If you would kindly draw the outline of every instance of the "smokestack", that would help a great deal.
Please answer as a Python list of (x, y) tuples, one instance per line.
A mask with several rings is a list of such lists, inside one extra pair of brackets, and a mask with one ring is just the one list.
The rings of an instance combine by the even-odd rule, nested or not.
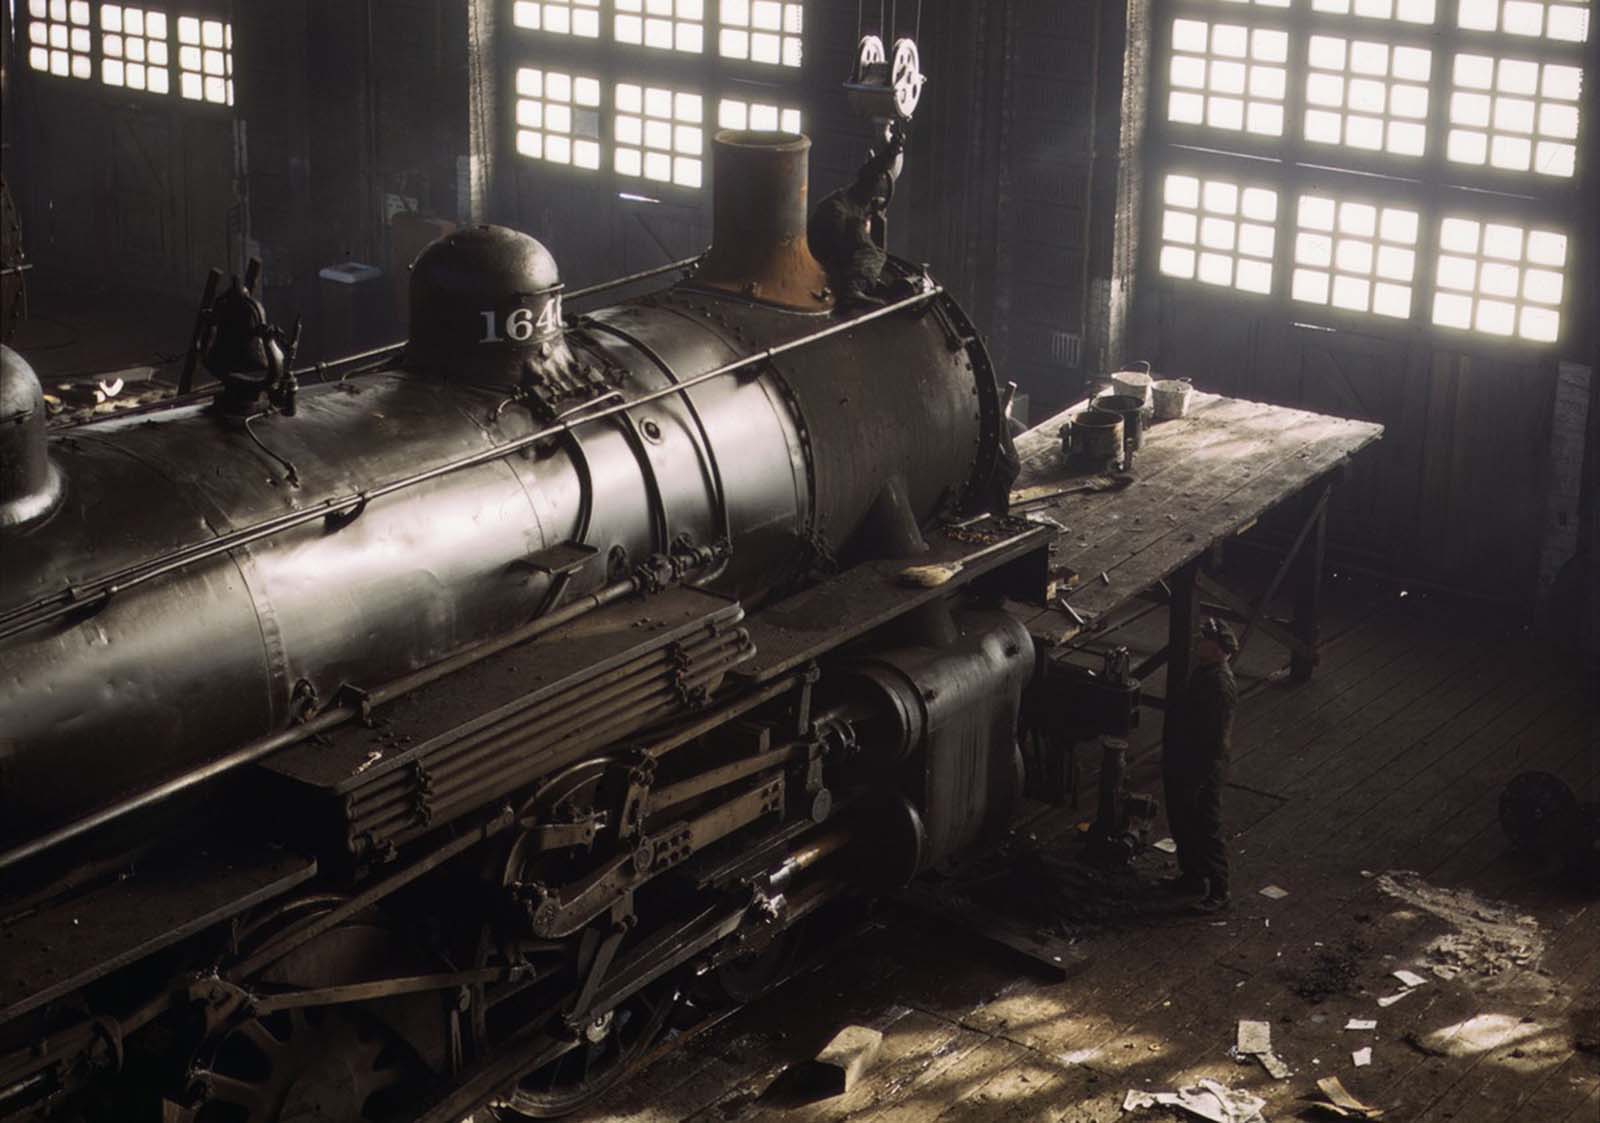
[(826, 273), (812, 255), (806, 241), (809, 139), (802, 135), (778, 132), (723, 130), (713, 138), (714, 233), (712, 245), (694, 281), (699, 285), (743, 294), (761, 302), (799, 311), (823, 311), (832, 307), (832, 298), (826, 295)]

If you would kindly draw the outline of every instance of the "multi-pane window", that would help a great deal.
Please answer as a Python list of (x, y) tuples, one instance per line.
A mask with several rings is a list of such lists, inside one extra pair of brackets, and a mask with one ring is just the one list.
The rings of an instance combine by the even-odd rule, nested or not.
[(1339, 15), (1350, 15), (1371, 19), (1395, 20), (1407, 23), (1428, 25), (1434, 23), (1436, 11), (1436, 0), (1311, 0), (1312, 10)]
[(1161, 188), (1148, 205), (1150, 264), (1161, 277), (1265, 295), (1287, 314), (1382, 317), (1531, 342), (1559, 342), (1574, 265), (1565, 249), (1588, 204), (1577, 187), (1592, 125), (1585, 124), (1584, 72), (1590, 3), (1563, 0), (1157, 0), (1159, 61), (1151, 127)]
[(234, 98), (232, 71), (232, 32), (231, 23), (216, 19), (181, 16), (177, 20), (179, 79), (179, 89), (183, 99), (233, 106)]
[(600, 0), (516, 0), (512, 7), (512, 22), (517, 27), (538, 31), (597, 39), (600, 33)]
[(90, 11), (88, 0), (29, 0), (29, 61), (32, 69), (56, 76), (88, 79), (92, 77)]
[(1308, 193), (1298, 198), (1291, 296), (1298, 301), (1401, 318), (1410, 316), (1420, 218), (1415, 210)]
[[(796, 90), (802, 58), (804, 0), (513, 0), (505, 6), (518, 43), (534, 52), (508, 71), (508, 140), (524, 158), (619, 179), (616, 185), (627, 197), (639, 197), (637, 179), (679, 190), (677, 196), (705, 188), (710, 131), (716, 129), (798, 132), (803, 124)], [(538, 52), (548, 49), (563, 52), (555, 69)]]
[(1508, 223), (1483, 222), (1469, 217), (1447, 216), (1441, 221), (1438, 240), (1437, 283), (1432, 312), (1434, 324), (1549, 343), (1558, 339), (1568, 240), (1563, 232)]
[(1286, 85), (1287, 34), (1280, 30), (1248, 28), (1242, 25), (1182, 19), (1174, 21), (1168, 108), (1168, 120), (1271, 136), (1283, 135)]
[(617, 42), (659, 49), (699, 54), (704, 50), (704, 0), (614, 0), (614, 34)]
[(789, 133), (800, 133), (802, 129), (801, 110), (795, 108), (731, 97), (725, 97), (719, 100), (718, 115), (718, 128), (731, 130), (778, 131)]
[(702, 161), (704, 146), (702, 97), (697, 93), (629, 83), (618, 83), (614, 95), (614, 167), (618, 174), (698, 189), (703, 181)]
[(129, 5), (105, 3), (100, 8), (102, 81), (107, 85), (166, 95), (170, 89), (169, 27), (167, 15), (162, 11)]
[(1381, 42), (1317, 35), (1310, 39), (1306, 83), (1305, 139), (1319, 144), (1341, 144), (1356, 148), (1419, 157), (1425, 152), (1431, 52), (1422, 48), (1389, 45)]
[(1453, 90), (1449, 106), (1448, 159), (1457, 162), (1567, 178), (1575, 174), (1582, 71), (1577, 66), (1465, 53), (1455, 56), (1453, 68)]
[(724, 58), (795, 67), (800, 67), (802, 59), (803, 3), (774, 0), (719, 0), (718, 52)]
[(1266, 188), (1240, 185), (1230, 181), (1175, 174), (1165, 177), (1162, 196), (1163, 203), (1159, 268), (1166, 275), (1259, 294), (1271, 293), (1278, 193)]
[(1587, 38), (1589, 17), (1588, 4), (1567, 2), (1546, 3), (1541, 0), (1459, 0), (1458, 21), (1461, 28), (1474, 31), (1495, 32), (1524, 37), (1541, 37), (1559, 41), (1582, 42)]
[(519, 68), (516, 79), (516, 144), (518, 152), (531, 158), (593, 170), (601, 166), (600, 129), (601, 84), (597, 78), (534, 68)]

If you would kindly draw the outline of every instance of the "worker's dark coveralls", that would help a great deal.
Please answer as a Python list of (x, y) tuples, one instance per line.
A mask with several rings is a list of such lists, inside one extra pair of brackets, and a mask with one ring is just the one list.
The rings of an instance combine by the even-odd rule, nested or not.
[(886, 252), (873, 238), (872, 223), (883, 215), (893, 194), (897, 161), (903, 146), (903, 135), (898, 133), (863, 165), (852, 185), (831, 192), (820, 201), (808, 219), (807, 238), (812, 253), (824, 268), (837, 296), (846, 301), (877, 302), (874, 290), (878, 289), (886, 261)]
[(1163, 776), (1169, 824), (1176, 844), (1180, 869), (1187, 878), (1208, 880), (1210, 897), (1228, 896), (1228, 862), (1222, 822), (1222, 790), (1227, 778), (1232, 724), (1238, 698), (1236, 680), (1227, 660), (1211, 664), (1199, 664), (1191, 673), (1180, 711), (1176, 737), (1163, 753)]

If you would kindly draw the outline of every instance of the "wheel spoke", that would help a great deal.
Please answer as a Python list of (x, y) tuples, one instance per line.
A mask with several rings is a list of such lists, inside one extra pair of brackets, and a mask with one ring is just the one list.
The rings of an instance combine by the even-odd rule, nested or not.
[(268, 1087), (216, 1072), (205, 1072), (200, 1074), (207, 1086), (212, 1099), (254, 1110), (267, 1107)]

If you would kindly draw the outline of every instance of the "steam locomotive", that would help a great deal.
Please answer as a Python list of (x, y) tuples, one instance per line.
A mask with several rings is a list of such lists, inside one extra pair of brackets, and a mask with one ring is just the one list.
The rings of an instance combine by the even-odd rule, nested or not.
[(1042, 597), (1048, 530), (1003, 517), (1015, 465), (995, 371), (969, 319), (926, 270), (892, 259), (882, 306), (841, 310), (805, 243), (806, 138), (725, 132), (716, 137), (714, 243), (689, 277), (653, 293), (577, 314), (566, 305), (555, 261), (534, 238), (490, 225), (456, 231), (414, 263), (410, 339), (397, 366), (299, 383), (290, 341), (240, 283), (212, 303), (203, 348), (216, 390), (47, 433), (38, 382), (18, 355), (5, 350), (0, 442), (0, 1118), (198, 1121), (458, 1119), (484, 1106), (502, 1120), (558, 1116), (590, 1101), (677, 1028), (778, 978), (804, 923), (841, 901), (883, 892), (1003, 831), (1022, 792), (1017, 720), (1037, 665), (1031, 640), (1000, 603)]

